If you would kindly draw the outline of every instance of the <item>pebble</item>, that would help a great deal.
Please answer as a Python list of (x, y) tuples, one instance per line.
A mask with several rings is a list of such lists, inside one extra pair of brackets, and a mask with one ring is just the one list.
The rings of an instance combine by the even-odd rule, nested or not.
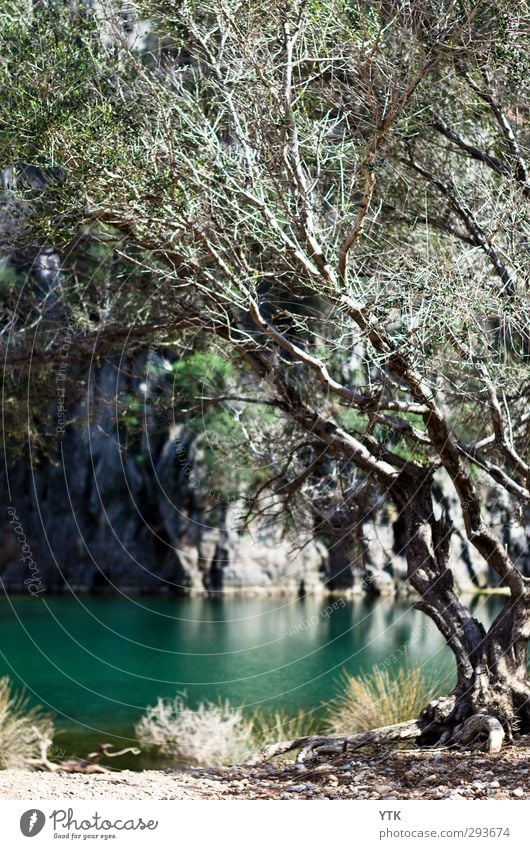
[(446, 788), (439, 787), (441, 788), (437, 788), (432, 791), (431, 798), (438, 799), (446, 798), (445, 797), (447, 792)]
[(200, 769), (133, 772), (125, 770), (110, 775), (67, 775), (40, 773), (30, 774), (13, 770), (0, 770), (0, 798), (28, 799), (37, 793), (42, 798), (112, 799), (159, 798), (167, 799), (218, 798), (282, 798), (399, 799), (523, 799), (530, 795), (527, 785), (530, 772), (530, 737), (525, 741), (517, 742), (517, 749), (507, 748), (504, 757), (482, 757), (458, 751), (443, 752), (404, 750), (383, 752), (381, 756), (370, 754), (355, 761), (342, 756), (333, 761), (323, 759), (308, 766), (291, 763), (265, 764), (251, 768), (238, 766), (222, 769)]

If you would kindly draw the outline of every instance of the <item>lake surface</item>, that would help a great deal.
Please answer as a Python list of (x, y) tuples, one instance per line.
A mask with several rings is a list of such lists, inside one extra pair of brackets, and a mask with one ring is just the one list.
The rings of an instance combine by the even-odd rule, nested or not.
[[(134, 725), (146, 707), (158, 699), (185, 691), (192, 705), (203, 699), (229, 698), (232, 703), (267, 712), (280, 707), (295, 715), (299, 708), (317, 712), (339, 692), (338, 681), (342, 668), (356, 674), (381, 664), (397, 670), (399, 663), (419, 663), (438, 680), (451, 687), (454, 671), (452, 656), (433, 625), (408, 602), (385, 599), (217, 599), (40, 598), (4, 597), (0, 602), (0, 675), (8, 674), (17, 685), (25, 685), (33, 703), (40, 703), (56, 714), (57, 743), (65, 753), (83, 755), (97, 743), (107, 740), (118, 746), (131, 744)], [(487, 625), (503, 604), (504, 599), (479, 597), (472, 601), (474, 614)], [(139, 762), (121, 759), (119, 766), (140, 766)], [(146, 766), (149, 760), (142, 754), (141, 765)]]

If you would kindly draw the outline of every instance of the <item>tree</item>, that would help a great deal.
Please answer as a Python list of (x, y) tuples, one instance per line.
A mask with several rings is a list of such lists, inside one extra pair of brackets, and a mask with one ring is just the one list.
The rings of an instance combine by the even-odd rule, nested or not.
[[(526, 249), (528, 238), (528, 102), (528, 5), (461, 0), (369, 2), (342, 0), (275, 0), (266, 7), (248, 0), (186, 0), (178, 4), (149, 0), (135, 4), (145, 37), (138, 45), (118, 10), (60, 18), (56, 3), (37, 8), (25, 22), (11, 9), (10, 26), (16, 33), (4, 64), (3, 166), (37, 161), (47, 175), (46, 187), (32, 195), (20, 180), (8, 192), (32, 236), (66, 250), (81, 233), (113, 242), (121, 258), (164, 281), (163, 298), (142, 301), (141, 282), (130, 286), (139, 304), (136, 323), (119, 304), (97, 328), (98, 339), (131, 332), (149, 335), (193, 327), (212, 335), (253, 379), (253, 396), (273, 407), (290, 432), (291, 447), (270, 485), (281, 496), (309, 496), (321, 512), (341, 494), (343, 513), (372, 493), (397, 505), (402, 520), (409, 581), (420, 598), (416, 605), (434, 621), (455, 655), (458, 681), (451, 695), (427, 706), (413, 732), (426, 742), (445, 741), (482, 730), (494, 750), (504, 735), (530, 726), (527, 647), (530, 636), (530, 582), (484, 520), (477, 474), (492, 480), (512, 502), (514, 521), (522, 521), (529, 503), (528, 320)], [(447, 561), (452, 525), (434, 506), (433, 489), (441, 470), (451, 479), (459, 499), (468, 538), (511, 595), (487, 633), (458, 596)], [(59, 352), (45, 324), (32, 363), (51, 362)], [(17, 336), (3, 352), (8, 369), (21, 366), (27, 355)], [(20, 62), (20, 53), (30, 46), (36, 58), (28, 70)], [(84, 331), (71, 343), (82, 351), (92, 340)], [(329, 469), (313, 499), (323, 464)]]

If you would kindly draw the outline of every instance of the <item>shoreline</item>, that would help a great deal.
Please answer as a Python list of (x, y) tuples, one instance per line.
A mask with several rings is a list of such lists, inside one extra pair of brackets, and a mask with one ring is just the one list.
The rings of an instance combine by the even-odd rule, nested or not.
[(291, 762), (212, 768), (149, 770), (143, 772), (115, 771), (104, 774), (77, 774), (7, 770), (0, 770), (0, 798), (34, 801), (41, 799), (206, 800), (291, 799), (390, 799), (473, 800), (530, 799), (530, 736), (525, 736), (508, 745), (498, 754), (458, 750), (382, 749), (347, 754), (298, 765)]
[[(256, 587), (238, 588), (212, 591), (194, 590), (188, 593), (178, 594), (166, 592), (151, 592), (136, 588), (124, 587), (109, 591), (97, 591), (71, 586), (67, 592), (44, 592), (41, 597), (55, 599), (71, 599), (78, 596), (83, 598), (106, 599), (148, 598), (168, 601), (175, 600), (225, 600), (272, 599), (276, 598), (325, 600), (326, 599), (343, 599), (347, 601), (368, 599), (373, 600), (410, 600), (419, 599), (419, 595), (405, 585), (391, 592), (377, 593), (355, 589), (340, 590), (316, 589), (301, 591), (287, 587), (279, 588)], [(511, 593), (507, 587), (477, 588), (459, 590), (459, 596), (464, 599), (470, 599), (482, 596), (492, 596), (507, 597)], [(12, 590), (3, 586), (4, 596), (16, 599), (28, 598), (28, 592), (19, 587)]]

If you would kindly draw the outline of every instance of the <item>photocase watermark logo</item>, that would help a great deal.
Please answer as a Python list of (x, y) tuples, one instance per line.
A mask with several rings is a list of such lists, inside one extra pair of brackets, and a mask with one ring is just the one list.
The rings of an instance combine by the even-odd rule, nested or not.
[[(134, 817), (113, 819), (107, 818), (96, 811), (88, 817), (77, 819), (72, 808), (66, 809), (55, 809), (49, 814), (50, 826), (56, 838), (76, 838), (84, 840), (88, 838), (106, 840), (117, 836), (120, 832), (143, 831), (155, 831), (159, 826), (158, 820), (150, 819), (145, 821), (143, 817)], [(41, 832), (46, 822), (47, 816), (39, 809), (31, 808), (24, 812), (20, 819), (20, 830), (25, 837), (33, 837)]]
[(35, 561), (23, 527), (15, 508), (10, 507), (6, 510), (10, 518), (10, 523), (20, 545), (23, 556), (19, 559), (25, 566), (30, 574), (24, 581), (24, 585), (27, 587), (29, 594), (35, 597), (39, 597), (41, 593), (45, 592), (45, 588), (40, 571)]
[(30, 809), (23, 813), (20, 819), (20, 829), (23, 835), (27, 837), (32, 837), (38, 835), (44, 827), (46, 819), (45, 815), (40, 809)]

